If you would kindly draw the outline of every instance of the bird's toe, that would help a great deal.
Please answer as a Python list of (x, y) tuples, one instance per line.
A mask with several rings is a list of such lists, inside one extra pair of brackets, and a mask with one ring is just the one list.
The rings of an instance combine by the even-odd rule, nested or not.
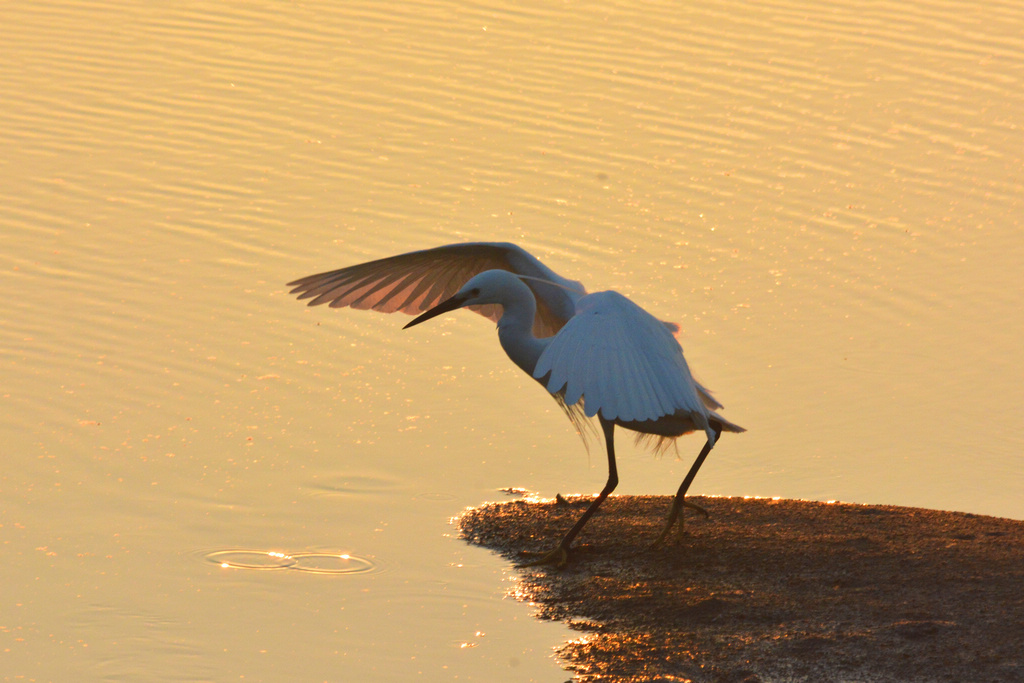
[(548, 565), (562, 570), (566, 565), (568, 561), (568, 551), (560, 544), (550, 551), (542, 554), (536, 553), (532, 553), (525, 551), (521, 553), (524, 556), (539, 555), (537, 559), (519, 564), (518, 567), (523, 568)]
[(700, 513), (707, 519), (710, 517), (708, 511), (704, 508), (696, 504), (684, 499), (682, 505), (687, 508), (694, 510)]

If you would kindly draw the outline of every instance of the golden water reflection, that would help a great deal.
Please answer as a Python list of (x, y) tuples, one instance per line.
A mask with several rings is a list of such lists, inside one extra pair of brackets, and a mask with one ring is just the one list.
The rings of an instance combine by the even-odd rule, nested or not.
[[(512, 240), (592, 290), (617, 288), (660, 317), (678, 322), (691, 368), (750, 432), (722, 441), (694, 484), (693, 492), (909, 505), (1024, 518), (1021, 432), (1021, 234), (1024, 11), (996, 0), (964, 7), (925, 0), (890, 6), (795, 1), (570, 5), (351, 3), (252, 6), (72, 1), (11, 5), (0, 27), (0, 222), (2, 226), (0, 342), (4, 582), (12, 599), (0, 638), (6, 675), (38, 678), (329, 679), (341, 669), (363, 680), (565, 680), (549, 653), (569, 632), (502, 600), (505, 566), (458, 541), (448, 519), (512, 486), (546, 495), (596, 492), (604, 482), (603, 456), (588, 454), (554, 403), (504, 358), (489, 323), (467, 314), (403, 333), (404, 317), (306, 309), (288, 297), (284, 283), (303, 275), (414, 249), (467, 240)], [(287, 549), (286, 555), (350, 548), (388, 570), (316, 580), (310, 572), (225, 572), (195, 556), (211, 549)], [(621, 493), (673, 493), (700, 444), (682, 440), (677, 455), (655, 456), (620, 442)]]

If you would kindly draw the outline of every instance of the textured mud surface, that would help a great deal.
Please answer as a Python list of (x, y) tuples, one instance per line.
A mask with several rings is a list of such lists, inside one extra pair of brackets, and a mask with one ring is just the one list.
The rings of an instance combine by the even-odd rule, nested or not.
[[(579, 681), (626, 682), (666, 681), (759, 682), (794, 681), (1024, 681), (1024, 521), (922, 509), (741, 498), (691, 498), (710, 512), (709, 521), (688, 511), (686, 534), (653, 551), (647, 547), (659, 532), (671, 499), (660, 497), (610, 497), (579, 538), (566, 569), (526, 568), (516, 596), (538, 603), (541, 618), (566, 620), (581, 636), (561, 647), (560, 654)], [(582, 505), (517, 501), (468, 510), (460, 522), (465, 537), (521, 563), (521, 551), (547, 551), (583, 510)]]

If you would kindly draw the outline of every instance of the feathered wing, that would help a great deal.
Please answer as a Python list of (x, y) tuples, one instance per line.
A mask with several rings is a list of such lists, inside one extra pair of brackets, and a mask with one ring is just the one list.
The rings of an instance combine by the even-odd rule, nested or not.
[[(287, 284), (300, 299), (310, 299), (309, 305), (328, 304), (332, 307), (347, 307), (391, 313), (398, 311), (413, 315), (420, 314), (453, 295), (473, 276), (486, 270), (499, 269), (555, 283), (551, 284), (534, 280), (524, 280), (537, 297), (537, 310), (533, 332), (536, 337), (548, 337), (558, 331), (573, 314), (576, 300), (585, 294), (581, 284), (559, 276), (526, 251), (514, 244), (481, 242), (450, 245), (403, 254), (301, 278)], [(470, 308), (496, 322), (501, 316), (501, 306), (490, 305)]]
[(725, 407), (718, 400), (714, 398), (710, 391), (697, 381), (694, 379), (694, 384), (701, 401), (707, 409), (712, 411)]
[(608, 291), (590, 294), (579, 301), (576, 314), (550, 342), (540, 357), (534, 371), (534, 378), (547, 378), (545, 386), (552, 393), (564, 392), (564, 402), (570, 406), (585, 397), (585, 413), (589, 418), (598, 413), (608, 420), (635, 421), (654, 420), (684, 410), (706, 419), (705, 398), (714, 401), (706, 392), (700, 392), (692, 377), (681, 348), (670, 330), (661, 322), (620, 294)]

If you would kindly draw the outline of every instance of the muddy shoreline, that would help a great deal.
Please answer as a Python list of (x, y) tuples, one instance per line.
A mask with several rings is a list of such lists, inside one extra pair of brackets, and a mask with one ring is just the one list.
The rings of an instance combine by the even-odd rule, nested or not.
[[(516, 596), (538, 604), (539, 618), (564, 620), (581, 635), (560, 647), (559, 654), (577, 681), (615, 683), (658, 681), (768, 682), (785, 681), (1024, 681), (1024, 525), (1022, 521), (924, 509), (784, 500), (692, 497), (711, 514), (708, 521), (689, 512), (684, 535), (655, 550), (647, 547), (659, 532), (670, 503), (669, 497), (610, 497), (579, 538), (566, 569), (524, 568)], [(523, 551), (547, 551), (582, 511), (586, 499), (571, 504), (518, 501), (486, 505), (466, 512), (459, 522), (464, 537), (521, 563)]]

